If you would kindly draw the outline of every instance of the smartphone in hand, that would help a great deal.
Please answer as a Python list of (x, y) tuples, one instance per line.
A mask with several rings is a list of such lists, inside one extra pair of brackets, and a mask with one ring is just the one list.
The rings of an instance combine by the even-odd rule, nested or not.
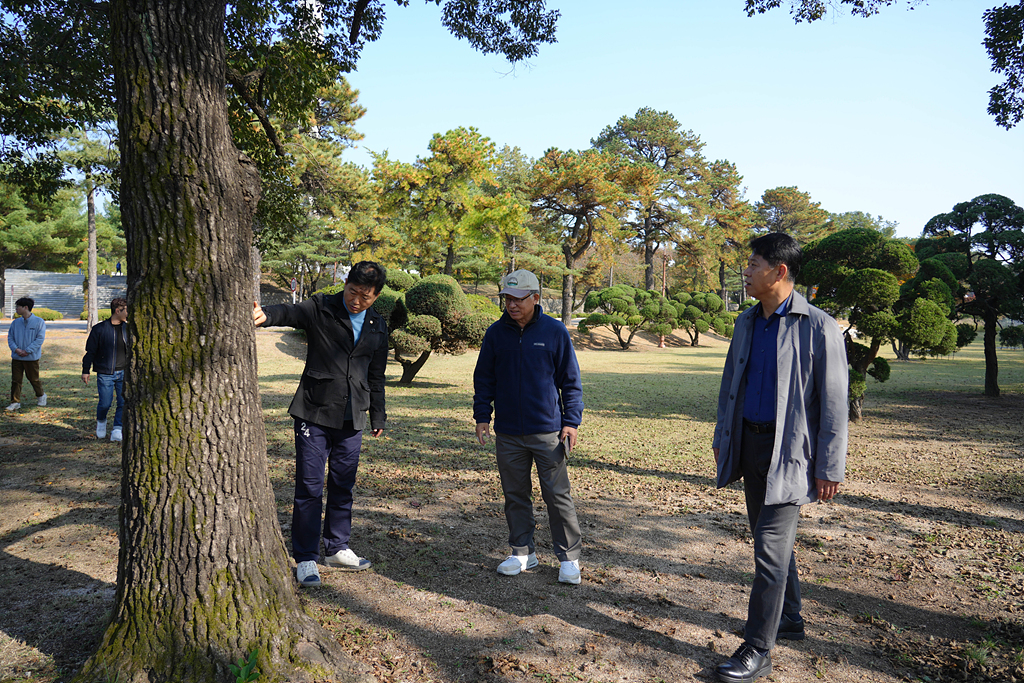
[(570, 438), (567, 433), (562, 440), (563, 449), (565, 454), (568, 455), (571, 449), (570, 442)]

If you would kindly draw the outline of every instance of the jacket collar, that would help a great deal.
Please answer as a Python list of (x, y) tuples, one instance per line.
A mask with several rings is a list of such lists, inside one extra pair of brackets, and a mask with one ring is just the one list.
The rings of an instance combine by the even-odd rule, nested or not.
[(543, 310), (541, 304), (536, 304), (533, 317), (527, 323), (525, 327), (520, 328), (517, 322), (511, 318), (506, 309), (502, 314), (500, 320), (518, 330), (524, 330), (536, 323), (536, 322), (543, 314)]
[[(792, 314), (807, 316), (810, 312), (810, 305), (806, 298), (799, 293), (795, 288), (792, 292), (787, 305), (787, 315)], [(758, 304), (747, 309), (744, 314), (749, 319), (757, 315), (761, 308), (760, 301)]]

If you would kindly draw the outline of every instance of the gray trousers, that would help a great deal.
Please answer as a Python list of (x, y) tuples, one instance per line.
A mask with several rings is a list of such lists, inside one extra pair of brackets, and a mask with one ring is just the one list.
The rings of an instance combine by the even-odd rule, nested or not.
[(505, 502), (505, 513), (509, 531), (509, 542), (513, 555), (525, 555), (535, 552), (534, 531), (536, 524), (533, 512), (531, 471), (536, 462), (542, 496), (547, 506), (554, 550), (560, 561), (578, 560), (581, 552), (581, 533), (574, 504), (571, 497), (566, 458), (558, 437), (558, 432), (517, 436), (496, 433), (495, 437), (497, 461)]
[(794, 549), (800, 506), (795, 504), (764, 505), (768, 474), (774, 442), (774, 434), (756, 434), (744, 429), (741, 445), (741, 464), (748, 517), (754, 540), (755, 570), (744, 637), (745, 642), (761, 650), (770, 650), (774, 647), (782, 614), (798, 615), (801, 609), (800, 586), (795, 560)]

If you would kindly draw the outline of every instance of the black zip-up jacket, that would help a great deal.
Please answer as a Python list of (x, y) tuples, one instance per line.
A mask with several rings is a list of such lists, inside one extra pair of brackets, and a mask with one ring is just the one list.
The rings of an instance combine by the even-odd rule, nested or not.
[(120, 333), (125, 343), (126, 353), (129, 347), (129, 341), (126, 321), (116, 326), (107, 319), (93, 326), (87, 339), (86, 352), (83, 358), (83, 365), (82, 374), (89, 374), (94, 367), (97, 374), (114, 374), (116, 365), (116, 335)]
[(354, 343), (354, 335), (348, 311), (344, 304), (342, 293), (331, 295), (318, 294), (296, 305), (286, 304), (262, 308), (268, 319), (263, 326), (288, 326), (305, 330), (307, 338), (306, 364), (294, 397), (289, 407), (289, 415), (325, 427), (340, 429), (344, 426), (347, 403), (351, 395), (353, 429), (365, 429), (368, 410), (371, 429), (384, 429), (386, 420), (384, 383), (388, 348), (388, 333), (385, 321), (372, 307), (367, 310), (358, 343)]

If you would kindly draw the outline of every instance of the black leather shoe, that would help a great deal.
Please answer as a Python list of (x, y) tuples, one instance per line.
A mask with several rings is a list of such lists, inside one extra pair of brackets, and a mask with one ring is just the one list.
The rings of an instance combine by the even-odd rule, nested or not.
[(759, 654), (756, 649), (744, 642), (730, 658), (716, 667), (716, 675), (719, 681), (726, 683), (751, 683), (760, 677), (769, 675), (772, 671), (770, 652), (764, 655)]
[(778, 639), (796, 640), (796, 641), (805, 639), (805, 626), (804, 621), (801, 617), (794, 621), (784, 613), (781, 618), (780, 624), (777, 635)]

